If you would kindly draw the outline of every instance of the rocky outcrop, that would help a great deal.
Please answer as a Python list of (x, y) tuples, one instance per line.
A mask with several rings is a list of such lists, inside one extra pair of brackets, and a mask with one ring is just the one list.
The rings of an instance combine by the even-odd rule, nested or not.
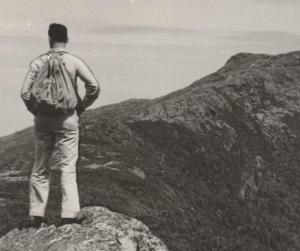
[(158, 238), (154, 236), (144, 224), (137, 220), (118, 213), (112, 212), (106, 208), (100, 207), (83, 208), (82, 213), (85, 219), (81, 226), (76, 224), (62, 226), (57, 228), (53, 225), (49, 226), (45, 225), (38, 229), (34, 228), (30, 228), (21, 230), (16, 229), (11, 231), (0, 239), (0, 250), (19, 251), (24, 251), (28, 250), (33, 251), (56, 251), (58, 250), (71, 251), (75, 250), (80, 251), (94, 250), (113, 251), (167, 251), (166, 246)]
[[(243, 53), (234, 56), (217, 72), (197, 81), (185, 88), (153, 100), (132, 100), (87, 111), (81, 117), (81, 137), (80, 158), (78, 171), (80, 195), (83, 206), (100, 205), (141, 220), (173, 251), (226, 250), (300, 250), (300, 244), (300, 182), (300, 51), (275, 56)], [(5, 233), (23, 222), (27, 214), (27, 199), (28, 187), (26, 179), (22, 178), (29, 175), (33, 159), (33, 146), (32, 129), (27, 129), (12, 135), (0, 139), (0, 169), (2, 173), (0, 185), (1, 206), (0, 211), (0, 233)], [(52, 187), (47, 214), (50, 222), (55, 223), (59, 212), (59, 173), (54, 169)], [(55, 166), (55, 154), (52, 165)]]

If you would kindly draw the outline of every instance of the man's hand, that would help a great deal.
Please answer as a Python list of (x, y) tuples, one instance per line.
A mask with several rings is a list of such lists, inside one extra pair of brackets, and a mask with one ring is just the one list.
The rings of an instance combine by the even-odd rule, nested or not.
[(29, 111), (35, 116), (37, 115), (38, 111), (38, 107), (34, 100), (32, 96), (31, 95), (28, 100), (28, 97), (25, 96), (25, 98), (22, 97), (23, 100), (28, 110)]
[(85, 109), (80, 103), (76, 108), (77, 114), (79, 115), (85, 111)]

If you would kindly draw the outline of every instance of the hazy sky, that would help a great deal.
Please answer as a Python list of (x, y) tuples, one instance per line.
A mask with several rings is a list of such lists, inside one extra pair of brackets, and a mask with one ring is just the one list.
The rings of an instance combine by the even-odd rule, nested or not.
[(115, 25), (119, 24), (164, 26), (178, 28), (186, 28), (202, 30), (237, 30), (241, 31), (254, 30), (275, 30), (295, 32), (299, 30), (300, 17), (299, 13), (300, 9), (300, 0), (53, 0), (49, 1), (43, 0), (1, 0), (0, 19), (0, 26), (1, 34), (6, 33), (20, 32), (28, 29), (34, 31), (41, 30), (45, 30), (50, 22), (54, 21), (58, 21), (66, 24), (73, 29), (85, 29), (105, 25)]
[[(93, 107), (117, 102), (131, 98), (152, 98), (161, 96), (184, 87), (203, 76), (215, 71), (223, 65), (230, 56), (241, 51), (248, 52), (277, 54), (299, 49), (300, 43), (299, 25), (300, 21), (300, 0), (26, 0), (1, 0), (0, 15), (0, 85), (0, 136), (23, 128), (32, 124), (32, 117), (27, 111), (19, 96), (21, 85), (32, 59), (48, 49), (47, 32), (50, 23), (59, 22), (68, 25), (70, 41), (68, 49), (83, 58), (91, 67), (100, 81), (102, 90), (100, 98), (95, 103)], [(178, 32), (144, 28), (134, 29), (126, 27), (116, 29), (112, 28), (103, 30), (117, 31), (122, 30), (122, 32), (101, 33), (101, 27), (116, 25), (149, 26), (192, 29), (201, 32)]]

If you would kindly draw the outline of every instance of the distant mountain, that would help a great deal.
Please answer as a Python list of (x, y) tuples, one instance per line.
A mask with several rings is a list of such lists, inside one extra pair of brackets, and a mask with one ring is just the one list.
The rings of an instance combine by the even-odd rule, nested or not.
[(198, 31), (196, 31), (188, 29), (172, 28), (167, 27), (163, 27), (147, 26), (148, 25), (141, 26), (121, 25), (113, 25), (111, 26), (104, 26), (97, 28), (93, 28), (92, 32), (97, 33), (179, 33), (196, 32)]
[[(80, 196), (83, 206), (104, 206), (140, 220), (173, 251), (226, 250), (300, 250), (300, 92), (300, 51), (275, 56), (241, 53), (230, 58), (224, 67), (212, 74), (197, 81), (185, 88), (153, 100), (130, 100), (88, 111), (81, 118), (81, 136), (80, 159), (78, 168)], [(0, 230), (2, 234), (22, 223), (27, 216), (28, 190), (27, 177), (33, 162), (33, 134), (32, 127), (0, 139)], [(55, 222), (59, 213), (59, 174), (56, 169), (54, 172), (48, 212), (50, 222)]]
[(237, 31), (235, 32), (230, 32), (222, 34), (219, 37), (227, 39), (232, 39), (236, 41), (241, 41), (248, 42), (249, 44), (250, 41), (255, 42), (263, 42), (261, 41), (268, 42), (268, 40), (271, 44), (274, 40), (278, 43), (288, 42), (299, 43), (300, 41), (300, 34), (298, 33), (287, 32), (279, 31)]

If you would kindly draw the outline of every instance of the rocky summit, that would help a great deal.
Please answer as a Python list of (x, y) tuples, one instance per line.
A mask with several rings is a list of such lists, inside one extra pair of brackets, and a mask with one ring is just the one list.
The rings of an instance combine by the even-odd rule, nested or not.
[(26, 250), (37, 251), (45, 250), (54, 251), (60, 250), (69, 251), (77, 250), (78, 251), (94, 250), (113, 251), (134, 251), (138, 250), (145, 251), (151, 250), (156, 251), (168, 251), (164, 244), (150, 233), (148, 228), (143, 224), (136, 220), (120, 214), (112, 212), (106, 208), (98, 207), (90, 207), (82, 209), (82, 215), (85, 219), (81, 225), (74, 224), (70, 225), (64, 225), (57, 228), (53, 225), (49, 226), (45, 225), (38, 229), (31, 228), (20, 230), (14, 230), (0, 239), (0, 247), (4, 247), (10, 251), (22, 251)]
[[(95, 206), (104, 207), (142, 222), (172, 251), (233, 250), (300, 250), (300, 70), (300, 51), (285, 54), (273, 55), (240, 53), (229, 59), (225, 66), (216, 72), (197, 81), (185, 88), (152, 100), (131, 100), (86, 111), (81, 118), (80, 160), (77, 166), (82, 207)], [(34, 156), (33, 129), (29, 128), (0, 139), (0, 233), (5, 234), (10, 230), (21, 225), (27, 217), (28, 205), (28, 179)], [(58, 222), (60, 198), (59, 171), (55, 166), (57, 153), (52, 158), (53, 176), (47, 214), (50, 224)], [(24, 244), (37, 230), (10, 231), (2, 240), (0, 249), (6, 249), (4, 239), (24, 237)], [(71, 228), (76, 236), (82, 232), (82, 239), (87, 233), (84, 225)], [(54, 229), (54, 234), (59, 236), (60, 230)], [(102, 234), (97, 232), (93, 228), (92, 235)], [(99, 235), (96, 240), (104, 240)], [(63, 245), (56, 250), (64, 250)]]

